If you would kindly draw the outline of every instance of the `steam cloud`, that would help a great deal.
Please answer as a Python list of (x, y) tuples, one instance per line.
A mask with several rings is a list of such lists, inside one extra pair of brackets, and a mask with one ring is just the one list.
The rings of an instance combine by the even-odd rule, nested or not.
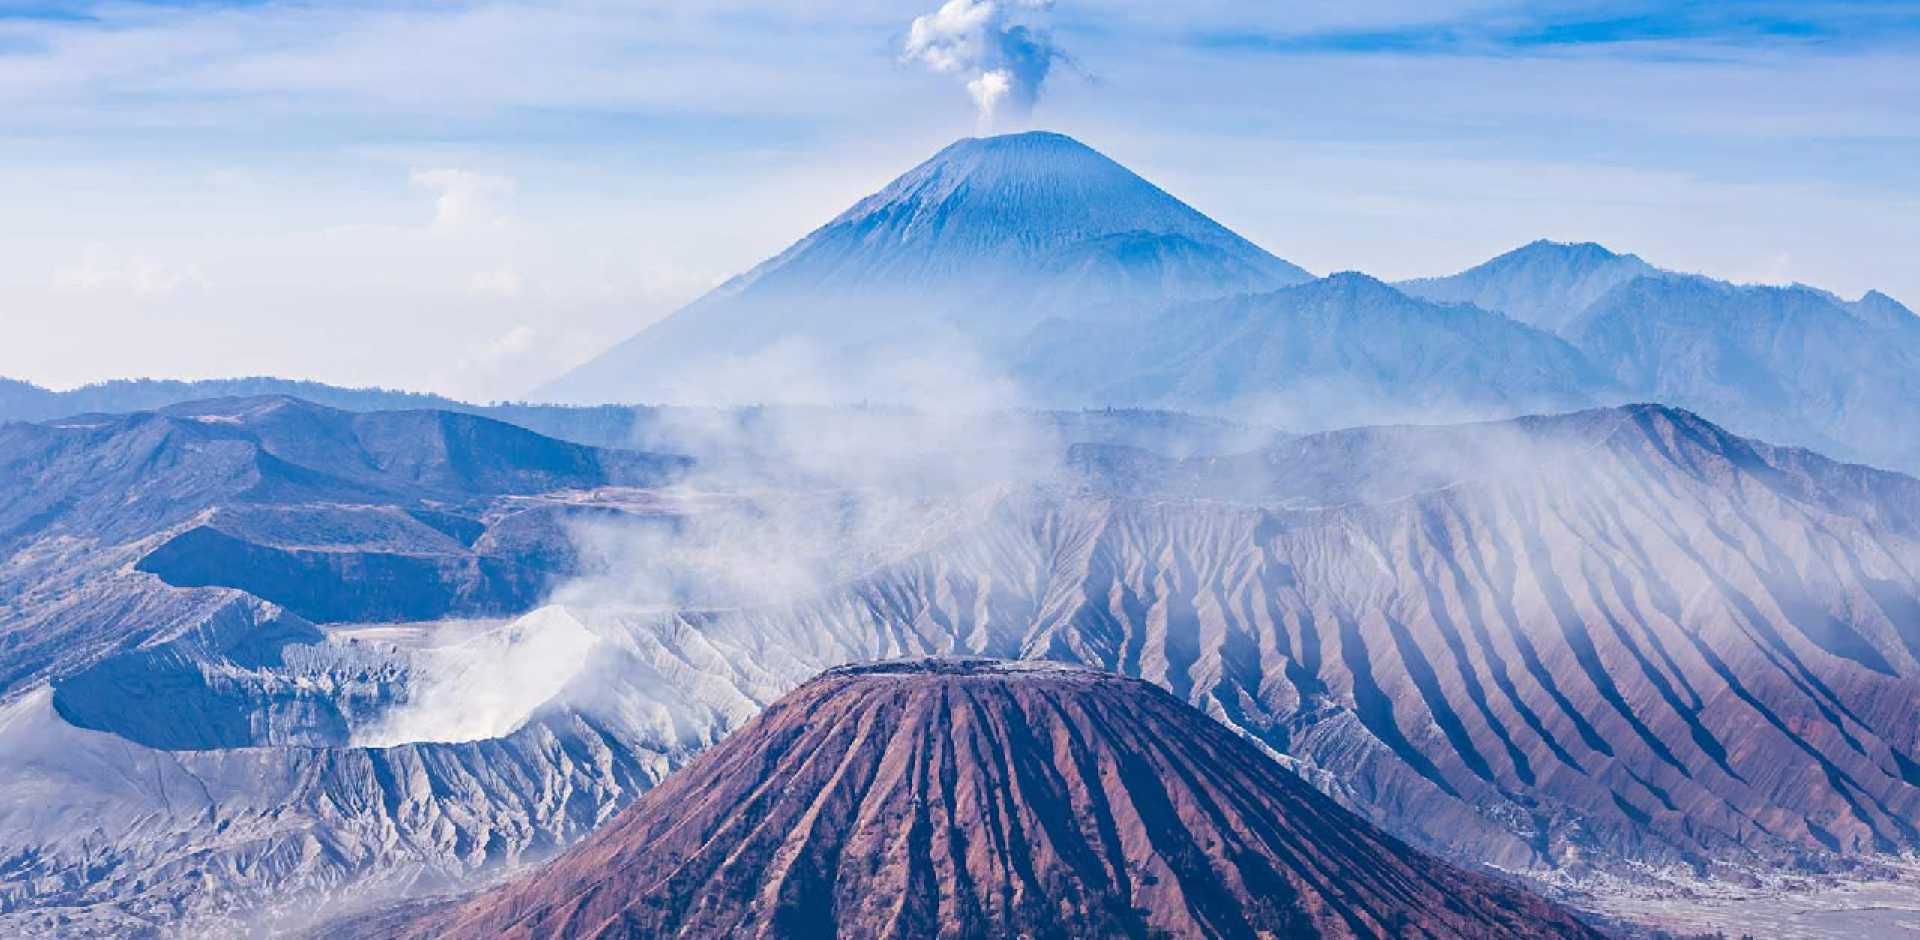
[(903, 61), (920, 62), (936, 73), (964, 76), (966, 88), (978, 110), (982, 128), (990, 127), (1003, 112), (1023, 117), (1030, 113), (1056, 58), (1065, 58), (1041, 23), (1051, 6), (1051, 0), (948, 0), (934, 12), (914, 19), (903, 47)]

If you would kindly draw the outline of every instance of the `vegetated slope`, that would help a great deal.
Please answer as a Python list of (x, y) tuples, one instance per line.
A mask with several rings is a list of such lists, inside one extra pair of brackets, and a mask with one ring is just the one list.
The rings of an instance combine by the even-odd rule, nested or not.
[(399, 937), (863, 936), (1202, 937), (1598, 937), (1567, 913), (1525, 891), (1426, 857), (1387, 837), (1287, 772), (1252, 744), (1154, 686), (1116, 676), (1046, 664), (926, 658), (836, 669), (802, 686), (641, 799), (579, 847), (537, 872), (399, 928)]
[(1094, 150), (1063, 135), (1037, 132), (956, 142), (781, 253), (543, 389), (541, 397), (571, 401), (790, 401), (805, 389), (765, 383), (792, 379), (806, 387), (831, 378), (849, 385), (820, 391), (829, 400), (860, 400), (863, 382), (884, 378), (888, 361), (938, 353), (944, 366), (963, 365), (968, 348), (985, 356), (982, 371), (995, 372), (995, 349), (1018, 339), (1049, 316), (1083, 316), (1111, 323), (1181, 300), (1264, 290), (1309, 279), (1307, 273), (1263, 251)]

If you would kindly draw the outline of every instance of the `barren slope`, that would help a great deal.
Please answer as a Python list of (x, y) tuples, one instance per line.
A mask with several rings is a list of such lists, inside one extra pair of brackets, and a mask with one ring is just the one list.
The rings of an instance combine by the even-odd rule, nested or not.
[[(1466, 427), (1365, 429), (1314, 435), (1234, 458), (1181, 460), (1114, 446), (1076, 450), (1077, 485), (991, 489), (966, 508), (927, 506), (898, 514), (915, 531), (835, 572), (823, 588), (750, 605), (572, 609), (595, 641), (585, 667), (504, 738), (375, 736), (375, 741), (466, 741), (374, 750), (351, 746), (372, 719), (472, 715), (471, 699), (421, 694), (445, 659), (388, 656), (374, 639), (314, 639), (312, 626), (233, 591), (153, 589), (122, 605), (112, 594), (71, 610), (102, 630), (154, 627), (143, 644), (55, 682), (56, 695), (14, 701), (0, 720), (5, 769), (0, 831), (0, 931), (76, 935), (80, 916), (164, 924), (267, 902), (311, 910), (313, 894), (358, 897), (366, 886), (455, 876), (558, 848), (822, 667), (877, 658), (942, 652), (1078, 661), (1146, 678), (1260, 740), (1307, 780), (1402, 839), (1464, 859), (1575, 877), (1590, 869), (1674, 865), (1682, 873), (1822, 868), (1917, 843), (1920, 691), (1920, 481), (1733, 437), (1686, 412), (1646, 406)], [(537, 643), (560, 618), (544, 612), (507, 629)], [(468, 685), (485, 693), (525, 683), (481, 670)], [(697, 492), (669, 511), (685, 522), (716, 502)], [(89, 732), (58, 719), (52, 699), (62, 697)], [(765, 505), (811, 497), (776, 488)]]
[(530, 876), (409, 925), (402, 937), (860, 936), (1205, 937), (1596, 937), (1566, 913), (1526, 892), (1424, 857), (1377, 831), (1280, 768), (1253, 745), (1153, 686), (1115, 676), (1043, 664), (931, 659), (836, 669), (802, 687), (650, 793), (576, 850)]

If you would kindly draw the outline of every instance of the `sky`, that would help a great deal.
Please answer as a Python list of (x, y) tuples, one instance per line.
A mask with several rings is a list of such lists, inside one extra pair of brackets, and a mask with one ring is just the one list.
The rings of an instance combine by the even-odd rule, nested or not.
[(1273, 252), (1318, 273), (1357, 269), (1388, 279), (1450, 273), (1532, 240), (1595, 241), (1666, 267), (1746, 282), (1809, 283), (1852, 297), (1873, 287), (1920, 308), (1920, 2), (1256, 2), (1116, 0), (920, 0), (906, 3), (707, 0), (332, 0), (0, 0), (0, 374), (59, 388), (120, 376), (203, 377), (263, 374), (435, 391), (478, 401), (517, 397), (785, 246), (958, 136), (1037, 127), (1069, 132)]

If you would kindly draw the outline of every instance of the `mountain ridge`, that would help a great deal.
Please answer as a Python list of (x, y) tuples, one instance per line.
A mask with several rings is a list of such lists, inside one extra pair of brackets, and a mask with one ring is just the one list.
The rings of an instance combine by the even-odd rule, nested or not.
[[(1360, 272), (1340, 272), (1321, 279), (1275, 290), (1175, 306), (1140, 323), (1120, 327), (1055, 321), (1031, 337), (1012, 370), (1042, 400), (1085, 398), (1124, 404), (1155, 404), (1217, 414), (1259, 414), (1270, 423), (1305, 431), (1379, 423), (1440, 423), (1577, 407), (1626, 395), (1564, 340), (1501, 314), (1465, 304), (1440, 304), (1411, 296)], [(1419, 388), (1418, 404), (1409, 403), (1405, 388)]]
[(1617, 254), (1594, 242), (1565, 243), (1539, 239), (1453, 275), (1400, 281), (1395, 285), (1406, 293), (1436, 301), (1466, 303), (1509, 316), (1550, 333), (1562, 334), (1568, 324), (1597, 299), (1615, 286), (1638, 277), (1656, 274), (1660, 271), (1633, 254)]

